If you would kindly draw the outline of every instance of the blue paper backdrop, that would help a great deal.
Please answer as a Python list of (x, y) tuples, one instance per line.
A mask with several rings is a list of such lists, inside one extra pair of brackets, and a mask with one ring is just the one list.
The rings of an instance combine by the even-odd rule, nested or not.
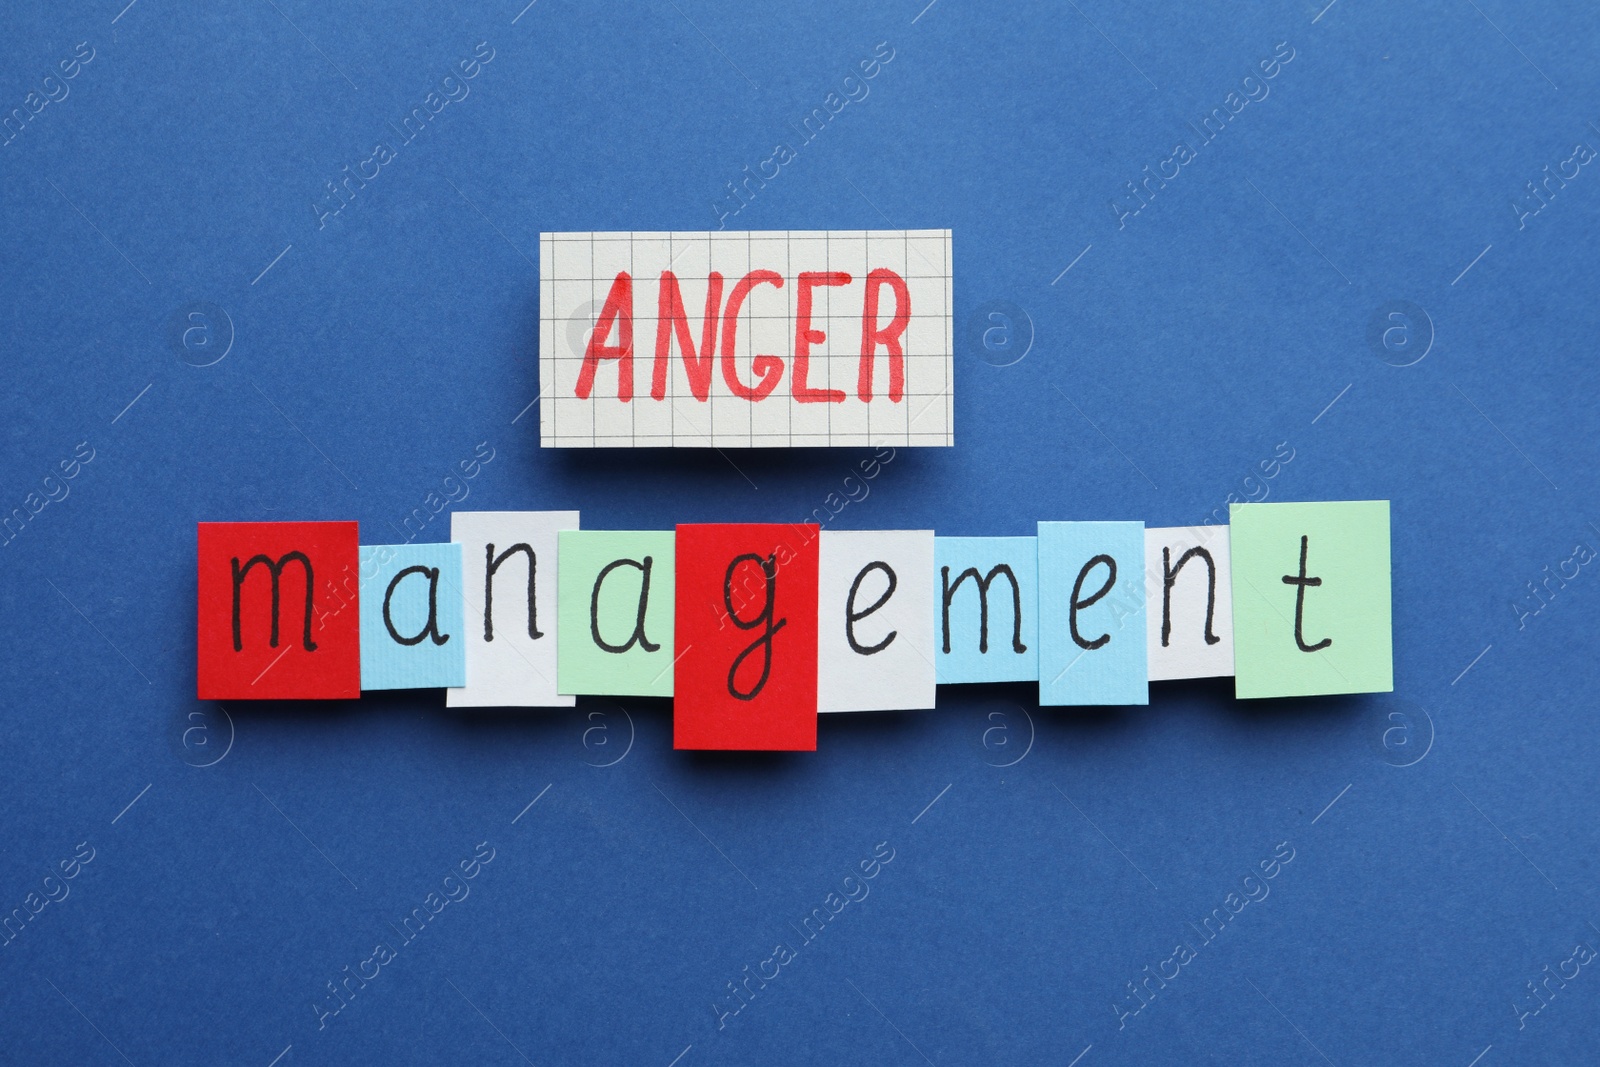
[[(1597, 622), (1595, 274), (1600, 98), (1594, 5), (1134, 2), (805, 4), (783, 11), (689, 0), (622, 6), (508, 2), (360, 7), (277, 0), (213, 4), (10, 4), (0, 39), (0, 327), (6, 407), (0, 471), (0, 627), (8, 750), (0, 786), (2, 1060), (18, 1063), (1056, 1063), (1558, 1063), (1592, 1056), (1600, 988), (1573, 948), (1600, 944), (1594, 805)], [(447, 539), (449, 509), (581, 508), (586, 528), (666, 528), (679, 521), (800, 521), (833, 499), (869, 452), (562, 454), (537, 448), (536, 244), (540, 230), (699, 229), (953, 227), (957, 309), (956, 449), (897, 452), (829, 525), (1027, 536), (1040, 518), (1199, 523), (1234, 499), (1392, 499), (1396, 686), (1393, 695), (1241, 704), (1227, 683), (1157, 684), (1149, 708), (1038, 710), (1031, 685), (943, 689), (936, 713), (827, 717), (816, 754), (742, 757), (673, 753), (666, 702), (583, 700), (571, 712), (446, 712), (439, 692), (371, 694), (357, 703), (219, 707), (194, 701), (196, 520), (359, 519), (365, 543)], [(782, 142), (795, 157), (729, 200)]]

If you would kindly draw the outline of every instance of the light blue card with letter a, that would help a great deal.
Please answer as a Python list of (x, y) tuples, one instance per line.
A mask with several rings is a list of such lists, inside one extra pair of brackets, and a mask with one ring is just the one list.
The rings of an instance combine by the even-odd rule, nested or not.
[(465, 685), (465, 659), (462, 546), (456, 542), (401, 545), (367, 546), (360, 547), (361, 689), (366, 690), (448, 687)]
[(1037, 678), (1037, 551), (1034, 537), (935, 537), (934, 620), (936, 679), (939, 684), (1006, 681), (1031, 681)]
[(1038, 523), (1039, 621), (1039, 701), (1041, 705), (1143, 705), (1148, 703), (1144, 545), (1143, 522), (1093, 522), (1042, 522)]

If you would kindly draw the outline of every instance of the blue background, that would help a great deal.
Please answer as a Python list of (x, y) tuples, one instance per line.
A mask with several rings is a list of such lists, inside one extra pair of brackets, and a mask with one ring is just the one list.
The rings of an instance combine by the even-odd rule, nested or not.
[[(1594, 247), (1600, 188), (1590, 166), (1519, 223), (1524, 185), (1600, 138), (1594, 5), (1135, 2), (810, 4), (781, 13), (679, 0), (615, 9), (548, 0), (332, 10), (300, 0), (199, 4), (12, 4), (0, 42), (0, 108), (9, 113), (82, 40), (95, 57), (0, 154), (5, 420), (0, 513), (10, 514), (81, 441), (95, 456), (0, 552), (0, 672), (9, 744), (0, 789), (0, 912), (9, 913), (85, 840), (96, 857), (0, 954), (0, 1058), (17, 1063), (932, 1063), (1551, 1063), (1592, 1056), (1600, 980), (1586, 968), (1520, 1029), (1512, 1003), (1583, 940), (1600, 945), (1593, 783), (1600, 578), (1575, 561), (1540, 602), (1525, 587), (1598, 546)], [(894, 59), (726, 225), (741, 228), (953, 227), (957, 275), (957, 448), (898, 452), (831, 526), (1027, 536), (1041, 518), (1196, 523), (1234, 499), (1392, 499), (1396, 692), (1372, 697), (1238, 703), (1228, 683), (1156, 684), (1148, 709), (1037, 709), (1031, 685), (942, 689), (937, 712), (827, 717), (816, 754), (763, 757), (673, 753), (667, 702), (583, 700), (571, 712), (446, 712), (440, 692), (371, 694), (354, 703), (218, 707), (194, 701), (194, 524), (200, 520), (359, 519), (365, 543), (391, 543), (407, 517), (454, 492), (468, 509), (580, 508), (586, 528), (667, 528), (679, 521), (802, 521), (867, 452), (563, 454), (537, 448), (536, 237), (541, 230), (706, 229), (743, 166), (754, 167), (882, 41)], [(1296, 56), (1197, 158), (1121, 226), (1109, 204), (1286, 40)], [(314, 203), (482, 40), (494, 60), (322, 229)], [(895, 859), (724, 1028), (711, 1007), (882, 841)], [(495, 859), (323, 1029), (311, 1005), (486, 840)], [(1285, 840), (1295, 858), (1121, 1030), (1115, 1003)], [(420, 538), (447, 540), (447, 505)], [(480, 442), (494, 458), (459, 481)]]

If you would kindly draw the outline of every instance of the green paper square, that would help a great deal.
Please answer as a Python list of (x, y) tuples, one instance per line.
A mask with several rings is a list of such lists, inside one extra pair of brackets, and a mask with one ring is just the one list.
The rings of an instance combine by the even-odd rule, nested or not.
[[(1343, 502), (1235, 504), (1230, 507), (1230, 529), (1237, 698), (1255, 698), (1386, 692), (1393, 690), (1390, 566), (1390, 508), (1388, 500)], [(1300, 585), (1302, 536), (1306, 539), (1305, 578), (1320, 578), (1320, 585)], [(1297, 599), (1302, 590), (1301, 635), (1296, 637)], [(1302, 651), (1301, 643), (1314, 647), (1325, 639), (1332, 643), (1313, 652)]]
[[(565, 695), (669, 696), (673, 695), (675, 559), (675, 534), (671, 531), (563, 531), (558, 532), (558, 605), (557, 690)], [(651, 561), (642, 636), (658, 649), (647, 651), (643, 641), (634, 641), (645, 559)], [(605, 576), (596, 602), (595, 591), (602, 572), (618, 561), (631, 561), (612, 568)], [(623, 652), (606, 651), (595, 637), (616, 647), (632, 644)], [(591, 605), (599, 608), (592, 626)]]

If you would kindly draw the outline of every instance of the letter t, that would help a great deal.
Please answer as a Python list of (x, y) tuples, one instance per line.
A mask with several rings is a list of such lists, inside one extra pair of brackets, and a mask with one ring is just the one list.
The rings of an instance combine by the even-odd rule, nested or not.
[(1307, 645), (1303, 638), (1303, 612), (1306, 587), (1320, 587), (1323, 580), (1319, 577), (1306, 577), (1308, 545), (1308, 536), (1302, 535), (1298, 576), (1286, 575), (1282, 578), (1283, 583), (1297, 586), (1294, 635), (1298, 648), (1303, 652), (1314, 652), (1332, 645), (1332, 638), (1325, 638), (1312, 645)]

